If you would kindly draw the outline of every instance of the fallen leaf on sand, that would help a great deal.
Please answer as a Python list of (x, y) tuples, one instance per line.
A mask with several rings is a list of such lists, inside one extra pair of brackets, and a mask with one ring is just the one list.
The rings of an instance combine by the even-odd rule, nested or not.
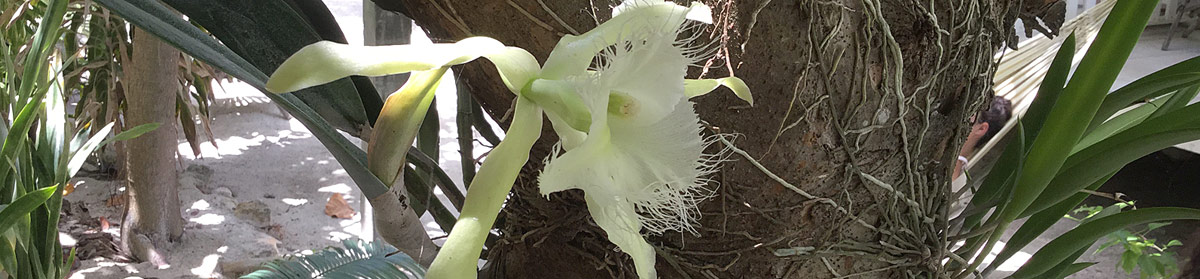
[(127, 201), (126, 196), (122, 193), (112, 194), (106, 201), (105, 204), (110, 207), (117, 208), (123, 208)]
[(101, 231), (104, 231), (109, 229), (111, 225), (109, 221), (108, 221), (106, 217), (101, 216), (99, 218), (101, 229)]
[(346, 219), (351, 219), (355, 213), (355, 212), (343, 197), (341, 193), (334, 193), (329, 199), (325, 207), (325, 214), (331, 217)]

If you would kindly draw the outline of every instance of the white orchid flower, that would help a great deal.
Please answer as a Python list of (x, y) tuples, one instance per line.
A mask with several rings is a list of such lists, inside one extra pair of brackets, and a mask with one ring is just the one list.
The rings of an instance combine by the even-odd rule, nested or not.
[[(565, 122), (574, 116), (555, 115), (555, 110), (546, 110), (562, 141), (559, 145), (566, 152), (551, 154), (539, 179), (540, 192), (546, 194), (571, 189), (583, 189), (589, 211), (596, 222), (619, 248), (632, 257), (640, 278), (656, 278), (654, 267), (655, 253), (640, 233), (643, 228), (652, 233), (661, 233), (669, 230), (696, 233), (691, 224), (699, 215), (697, 204), (711, 195), (705, 176), (713, 172), (718, 158), (703, 152), (708, 144), (701, 136), (701, 126), (689, 97), (705, 93), (724, 83), (749, 101), (749, 92), (738, 78), (692, 81), (685, 80), (687, 67), (704, 58), (703, 48), (687, 47), (693, 37), (680, 38), (680, 32), (696, 22), (711, 23), (711, 11), (701, 4), (685, 7), (660, 1), (628, 1), (614, 9), (614, 18), (584, 35), (565, 37), (554, 50), (543, 69), (543, 79), (556, 74), (570, 86), (589, 112), (590, 124), (584, 129), (572, 128), (580, 125)], [(534, 87), (551, 81), (534, 81)], [(588, 71), (591, 61), (600, 61)]]
[(653, 249), (640, 234), (643, 229), (655, 234), (671, 230), (696, 233), (691, 224), (699, 215), (696, 205), (711, 194), (705, 176), (715, 170), (716, 156), (702, 153), (709, 142), (703, 139), (698, 118), (688, 98), (703, 95), (722, 85), (730, 88), (738, 97), (753, 103), (745, 82), (735, 77), (693, 80), (684, 79), (687, 68), (705, 58), (707, 47), (688, 46), (695, 37), (679, 38), (682, 32), (701, 23), (711, 23), (711, 9), (699, 3), (686, 7), (659, 0), (630, 0), (613, 9), (613, 18), (583, 35), (562, 37), (541, 68), (530, 53), (485, 37), (475, 37), (449, 44), (382, 46), (367, 47), (321, 42), (305, 47), (288, 59), (272, 76), (265, 87), (272, 92), (287, 92), (328, 82), (351, 75), (375, 76), (417, 71), (423, 79), (413, 80), (389, 99), (378, 123), (371, 142), (387, 143), (369, 149), (367, 162), (373, 173), (388, 182), (395, 178), (413, 134), (428, 106), (430, 94), (447, 67), (483, 57), (492, 61), (507, 88), (519, 96), (512, 123), (505, 140), (495, 147), (473, 180), (462, 212), (446, 242), (429, 268), (428, 278), (473, 278), (477, 259), (489, 231), (541, 128), (540, 114), (545, 113), (560, 137), (559, 150), (549, 157), (539, 180), (540, 192), (547, 194), (568, 189), (583, 189), (589, 212), (615, 245), (633, 258), (639, 278), (656, 278)]

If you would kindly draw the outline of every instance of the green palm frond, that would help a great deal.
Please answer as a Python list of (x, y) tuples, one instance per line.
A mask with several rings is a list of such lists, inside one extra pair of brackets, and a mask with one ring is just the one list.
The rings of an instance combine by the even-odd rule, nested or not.
[(263, 269), (241, 277), (243, 279), (309, 278), (415, 278), (424, 278), (425, 270), (406, 254), (397, 251), (397, 249), (381, 242), (367, 242), (355, 240), (342, 240), (342, 247), (332, 246), (313, 254), (276, 260), (265, 264)]

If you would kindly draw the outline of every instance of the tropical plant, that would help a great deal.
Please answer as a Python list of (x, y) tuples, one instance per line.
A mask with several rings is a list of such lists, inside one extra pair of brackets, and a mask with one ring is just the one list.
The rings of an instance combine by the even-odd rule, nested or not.
[[(112, 128), (112, 123), (100, 127), (96, 122), (86, 122), (77, 126), (66, 118), (66, 92), (63, 79), (63, 66), (74, 62), (71, 54), (58, 48), (65, 37), (73, 36), (63, 25), (65, 19), (80, 10), (74, 8), (69, 13), (67, 0), (4, 3), (3, 10), (21, 12), (4, 14), (36, 18), (32, 20), (4, 20), (5, 33), (0, 39), (5, 48), (0, 53), (3, 62), (0, 66), (0, 114), (5, 115), (2, 129), (3, 141), (0, 155), (0, 218), (0, 278), (65, 278), (73, 262), (73, 251), (65, 255), (59, 243), (57, 226), (63, 195), (68, 181), (95, 149), (108, 143), (129, 138), (153, 129), (156, 125), (140, 126), (106, 140)], [(13, 40), (26, 32), (30, 35), (18, 41)]]
[[(1147, 135), (1158, 136), (1158, 140), (1176, 142), (1183, 134), (1171, 132), (1186, 128), (1173, 124), (1184, 123), (1155, 119), (1167, 117), (1172, 120), (1189, 119), (1183, 112), (1192, 107), (1179, 108), (1184, 104), (1169, 106), (1158, 106), (1171, 109), (1156, 109), (1139, 118), (1135, 114), (1121, 113), (1125, 118), (1108, 120), (1118, 110), (1142, 99), (1161, 96), (1179, 91), (1181, 77), (1158, 80), (1146, 80), (1129, 85), (1125, 93), (1104, 97), (1112, 83), (1117, 69), (1121, 68), (1135, 39), (1138, 35), (1153, 4), (1133, 1), (1120, 1), (1116, 10), (1121, 11), (1110, 16), (1098, 38), (1094, 48), (1082, 60), (1081, 65), (1069, 84), (1067, 79), (1069, 68), (1065, 61), (1070, 61), (1073, 53), (1068, 52), (1057, 57), (1050, 76), (1044, 81), (1039, 99), (1022, 121), (1023, 132), (1012, 133), (1011, 138), (1018, 138), (1022, 141), (1013, 141), (999, 164), (976, 195), (976, 201), (972, 201), (972, 209), (962, 218), (954, 221), (963, 223), (963, 229), (954, 235), (950, 235), (951, 239), (966, 239), (968, 244), (954, 254), (946, 256), (950, 259), (942, 270), (963, 278), (973, 273), (982, 262), (983, 255), (972, 259), (976, 252), (988, 249), (994, 245), (1006, 227), (1014, 220), (1028, 216), (1034, 215), (1021, 229), (1029, 228), (1010, 241), (1006, 248), (1025, 246), (1020, 239), (1031, 239), (1042, 231), (1037, 229), (1046, 210), (1055, 211), (1062, 208), (1060, 212), (1046, 215), (1056, 220), (1078, 203), (1075, 199), (1079, 188), (1098, 186), (1105, 173), (1098, 176), (1055, 175), (1061, 172), (1113, 171), (1122, 164), (1122, 160), (1145, 154), (1147, 148), (1160, 148), (1168, 143), (1158, 142), (1138, 146), (1120, 153), (1110, 153), (1119, 147), (1132, 146), (1131, 139)], [(264, 73), (271, 70), (253, 66), (243, 58), (224, 46), (231, 45), (236, 48), (238, 44), (219, 44), (172, 15), (154, 1), (120, 1), (98, 0), (137, 24), (151, 31), (185, 51), (261, 89), (266, 87), (266, 77)], [(395, 189), (387, 186), (393, 183), (381, 181), (377, 173), (371, 172), (366, 154), (355, 148), (334, 132), (332, 127), (324, 121), (313, 108), (327, 104), (310, 100), (304, 101), (289, 94), (275, 95), (267, 94), (295, 115), (326, 145), (369, 197), (374, 197)], [(1076, 251), (1071, 249), (1085, 246), (1100, 237), (1090, 233), (1137, 222), (1143, 220), (1191, 217), (1196, 212), (1183, 209), (1165, 208), (1145, 208), (1098, 219), (1078, 228), (1076, 233), (1044, 250), (1049, 252), (1039, 253), (1037, 261), (1032, 263), (1019, 273), (1019, 277), (1033, 277), (1045, 273), (1049, 269), (1064, 270), (1083, 267), (1074, 263), (1070, 255), (1060, 255)], [(566, 133), (564, 145), (571, 150), (570, 137), (574, 134), (582, 141), (589, 139), (591, 125), (608, 121), (594, 121), (591, 108), (576, 102), (573, 98), (551, 95), (561, 101), (539, 103), (524, 95), (525, 88), (519, 87), (514, 91), (511, 76), (505, 75), (505, 86), (522, 96), (523, 108), (514, 111), (515, 118), (537, 114), (528, 113), (531, 101), (544, 108), (552, 115), (559, 114), (564, 119), (553, 121), (556, 126), (566, 125), (581, 133)], [(479, 256), (472, 243), (461, 251), (449, 249), (442, 252), (458, 255), (471, 255), (458, 257), (459, 262)], [(1096, 144), (1078, 145), (1081, 139), (1097, 133), (1106, 122), (1105, 130), (1113, 132), (1112, 136), (1096, 138)], [(885, 187), (893, 193), (902, 194), (900, 188), (887, 185), (874, 177), (859, 172), (865, 183)], [(1188, 66), (1173, 67), (1163, 70), (1171, 73), (1155, 76), (1161, 78), (1176, 74), (1184, 74), (1195, 67), (1195, 63)], [(424, 100), (414, 100), (411, 111), (396, 111), (400, 115), (412, 115), (419, 112)], [(467, 62), (453, 59), (427, 64), (424, 69), (433, 69), (449, 63)], [(896, 79), (895, 84), (882, 83), (887, 86), (896, 85), (896, 93), (903, 99), (905, 95), (900, 90), (901, 73), (895, 71)], [(480, 225), (460, 234), (472, 234), (490, 229), (490, 226)], [(1051, 182), (1058, 178), (1084, 181), (1082, 185)], [(850, 213), (831, 201), (804, 195), (810, 199), (827, 202), (843, 213)], [(1098, 154), (1115, 155), (1116, 160), (1095, 160), (1091, 157)], [(588, 117), (560, 113), (554, 111), (589, 111)], [(490, 161), (499, 158), (516, 160), (520, 157), (506, 158), (493, 151)], [(408, 89), (417, 94), (428, 94), (417, 85)], [(528, 131), (514, 123), (509, 133)], [(390, 167), (382, 169), (386, 172), (384, 176), (398, 177)], [(1174, 93), (1172, 97), (1160, 102), (1168, 102), (1172, 99), (1183, 99), (1183, 94)], [(488, 168), (485, 164), (475, 181), (480, 181)], [(543, 88), (557, 86), (552, 82), (541, 82)], [(488, 214), (467, 216), (488, 218), (489, 210), (479, 210)], [(408, 163), (415, 163), (414, 152), (410, 151)], [(492, 188), (487, 190), (468, 190), (476, 192), (483, 191), (508, 192)], [(1159, 126), (1161, 130), (1154, 130), (1150, 124), (1172, 124)], [(896, 50), (895, 41), (887, 41), (887, 45)], [(499, 194), (486, 194), (474, 196), (494, 197), (489, 202)], [(471, 242), (482, 242), (479, 237), (470, 237)], [(933, 224), (933, 217), (929, 220), (915, 223)], [(340, 129), (354, 131), (358, 129), (336, 126)], [(878, 13), (878, 6), (874, 6), (870, 14)], [(397, 124), (396, 131), (402, 131), (405, 126)], [(886, 22), (881, 19), (882, 29), (887, 30)], [(885, 32), (883, 38), (892, 39), (892, 35)], [(397, 165), (397, 158), (390, 158), (389, 162)], [(1050, 248), (1062, 249), (1070, 252), (1056, 252)], [(574, 87), (569, 84), (556, 84), (566, 88)], [(943, 259), (938, 258), (929, 261), (941, 263)], [(802, 194), (807, 194), (793, 187), (792, 190)], [(555, 128), (561, 133), (571, 130)], [(1061, 208), (1057, 203), (1071, 204)], [(413, 80), (429, 80), (428, 76)], [(1146, 123), (1133, 127), (1130, 123)], [(399, 150), (408, 146), (392, 146)], [(1063, 102), (1056, 102), (1061, 93)], [(1078, 117), (1081, 115), (1094, 115), (1094, 117)], [(520, 139), (512, 142), (522, 142), (529, 139)], [(440, 49), (449, 52), (456, 51), (451, 49)], [(907, 107), (901, 105), (901, 111), (905, 111)], [(403, 137), (408, 137), (409, 133), (402, 133)], [(1028, 146), (1019, 142), (1030, 142)], [(453, 48), (448, 44), (441, 47)], [(760, 169), (765, 171), (764, 167), (756, 165)], [(905, 203), (915, 203), (912, 199)], [(539, 91), (530, 89), (533, 94)], [(1039, 129), (1043, 136), (1038, 137)], [(395, 53), (387, 55), (405, 55)], [(334, 91), (342, 94), (346, 91)], [(1076, 123), (1085, 118), (1083, 123)], [(746, 156), (753, 163), (753, 158)], [(1015, 201), (1009, 203), (1010, 197)], [(909, 262), (905, 264), (918, 266)], [(590, 58), (596, 55), (585, 55)], [(784, 186), (792, 186), (784, 182)], [(518, 114), (522, 109), (525, 113)], [(777, 181), (783, 180), (772, 177)]]
[(281, 279), (326, 278), (332, 279), (345, 278), (378, 278), (415, 279), (424, 278), (425, 270), (410, 257), (394, 248), (383, 243), (347, 239), (341, 241), (342, 247), (333, 246), (308, 254), (288, 257), (265, 263), (261, 269), (241, 277), (245, 279)]
[[(1167, 251), (1170, 247), (1183, 245), (1181, 241), (1172, 239), (1163, 244), (1158, 244), (1157, 240), (1146, 235), (1151, 232), (1171, 224), (1170, 222), (1157, 222), (1148, 224), (1143, 228), (1137, 231), (1132, 231), (1125, 229), (1120, 229), (1106, 236), (1107, 240), (1096, 249), (1095, 253), (1099, 253), (1110, 247), (1117, 246), (1124, 249), (1118, 262), (1114, 268), (1122, 270), (1127, 274), (1132, 274), (1136, 267), (1139, 271), (1139, 278), (1172, 278), (1179, 270), (1175, 252)], [(1082, 222), (1111, 215), (1127, 208), (1133, 208), (1134, 201), (1120, 202), (1106, 207), (1100, 206), (1084, 206), (1076, 209), (1071, 213), (1078, 214), (1082, 213), (1083, 217), (1077, 218), (1067, 215), (1066, 218)]]
[[(431, 263), (436, 249), (417, 217), (428, 210), (444, 231), (450, 231), (455, 219), (448, 207), (432, 196), (433, 184), (447, 193), (454, 207), (460, 210), (463, 204), (463, 195), (432, 158), (418, 151), (380, 155), (406, 157), (405, 163), (432, 174), (428, 177), (414, 175), (413, 171), (399, 172), (397, 168), (391, 178), (403, 176), (403, 180), (380, 179), (368, 168), (368, 154), (336, 131), (340, 130), (357, 137), (370, 137), (383, 104), (379, 96), (365, 77), (354, 77), (290, 94), (266, 94), (269, 98), (307, 127), (332, 154), (372, 204), (381, 237), (424, 264)], [(202, 3), (191, 1), (165, 1), (171, 8), (159, 1), (141, 0), (126, 1), (96, 0), (102, 5), (138, 27), (213, 67), (265, 92), (266, 72), (273, 71), (291, 53), (306, 45), (320, 40), (345, 41), (327, 8), (321, 1), (211, 1)], [(196, 25), (183, 20), (172, 8), (188, 16)], [(394, 182), (401, 183), (402, 187), (390, 187)]]
[(678, 38), (693, 22), (712, 23), (710, 8), (696, 2), (690, 8), (660, 1), (626, 1), (614, 9), (613, 18), (581, 36), (565, 36), (541, 67), (530, 53), (486, 37), (473, 37), (449, 44), (358, 47), (321, 41), (301, 49), (278, 68), (265, 86), (275, 93), (291, 92), (357, 74), (373, 76), (413, 72), (405, 86), (386, 101), (368, 148), (368, 167), (385, 182), (395, 178), (404, 163), (403, 158), (389, 154), (405, 154), (414, 140), (437, 84), (448, 67), (484, 57), (493, 62), (509, 90), (519, 97), (506, 138), (492, 150), (468, 189), (467, 200), (457, 223), (429, 271), (432, 278), (474, 278), (476, 260), (506, 197), (540, 134), (543, 110), (559, 136), (562, 155), (551, 155), (540, 179), (543, 195), (569, 189), (583, 189), (592, 218), (608, 233), (608, 238), (633, 258), (639, 278), (657, 278), (654, 249), (641, 237), (642, 228), (658, 234), (668, 230), (690, 231), (698, 202), (708, 197), (704, 178), (715, 166), (714, 155), (702, 153), (710, 141), (702, 140), (699, 121), (688, 98), (706, 94), (724, 84), (745, 100), (752, 103), (748, 87), (738, 78), (685, 80), (687, 67), (705, 59), (706, 48), (690, 46), (691, 38)]
[[(125, 129), (123, 113), (126, 109), (126, 100), (122, 79), (125, 74), (124, 65), (130, 62), (133, 47), (128, 23), (92, 1), (78, 1), (73, 17), (67, 18), (67, 24), (76, 35), (65, 38), (63, 45), (67, 53), (78, 53), (76, 62), (67, 65), (64, 69), (65, 84), (70, 96), (76, 103), (70, 115), (78, 123), (93, 121), (100, 122), (115, 122), (117, 132)], [(206, 139), (214, 145), (209, 118), (209, 109), (214, 99), (212, 84), (224, 76), (213, 68), (186, 55), (179, 55), (177, 88), (173, 92), (176, 97), (176, 112), (172, 117), (179, 119), (178, 126), (191, 147), (193, 156), (200, 156), (200, 144)], [(106, 164), (122, 163), (101, 161)]]
[[(947, 265), (960, 278), (979, 272), (976, 268), (991, 249), (1011, 223), (1017, 219), (1028, 218), (1006, 244), (993, 263), (1002, 263), (1028, 244), (1081, 202), (1088, 195), (1080, 190), (1095, 190), (1124, 165), (1146, 154), (1180, 143), (1200, 139), (1198, 131), (1200, 106), (1187, 104), (1200, 88), (1199, 58), (1190, 59), (1144, 77), (1109, 94), (1110, 88), (1142, 31), (1156, 1), (1118, 1), (1075, 71), (1071, 73), (1070, 61), (1074, 58), (1074, 36), (1068, 36), (1056, 55), (1032, 105), (1020, 120), (1016, 130), (1006, 136), (1008, 143), (998, 161), (972, 199), (966, 213), (952, 221), (962, 224), (962, 230), (950, 239), (965, 240), (965, 245), (955, 251)], [(1014, 274), (1012, 278), (1062, 278), (1091, 265), (1075, 262), (1097, 239), (1128, 226), (1174, 219), (1199, 219), (1200, 210), (1180, 208), (1142, 208), (1091, 219), (1047, 244)], [(994, 264), (980, 272), (984, 277), (1000, 264)], [(1144, 104), (1136, 102), (1152, 100)]]

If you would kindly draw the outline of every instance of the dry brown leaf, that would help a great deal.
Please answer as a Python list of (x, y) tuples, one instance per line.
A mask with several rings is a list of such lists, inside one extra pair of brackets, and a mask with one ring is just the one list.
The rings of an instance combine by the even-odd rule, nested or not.
[(117, 208), (123, 208), (126, 203), (126, 196), (122, 193), (112, 194), (106, 201), (105, 204), (110, 207)]
[(355, 213), (351, 206), (346, 202), (341, 193), (334, 193), (329, 199), (325, 207), (325, 214), (331, 217), (345, 219), (351, 219)]
[(67, 196), (71, 194), (75, 189), (74, 183), (67, 183), (63, 190), (63, 196)]

